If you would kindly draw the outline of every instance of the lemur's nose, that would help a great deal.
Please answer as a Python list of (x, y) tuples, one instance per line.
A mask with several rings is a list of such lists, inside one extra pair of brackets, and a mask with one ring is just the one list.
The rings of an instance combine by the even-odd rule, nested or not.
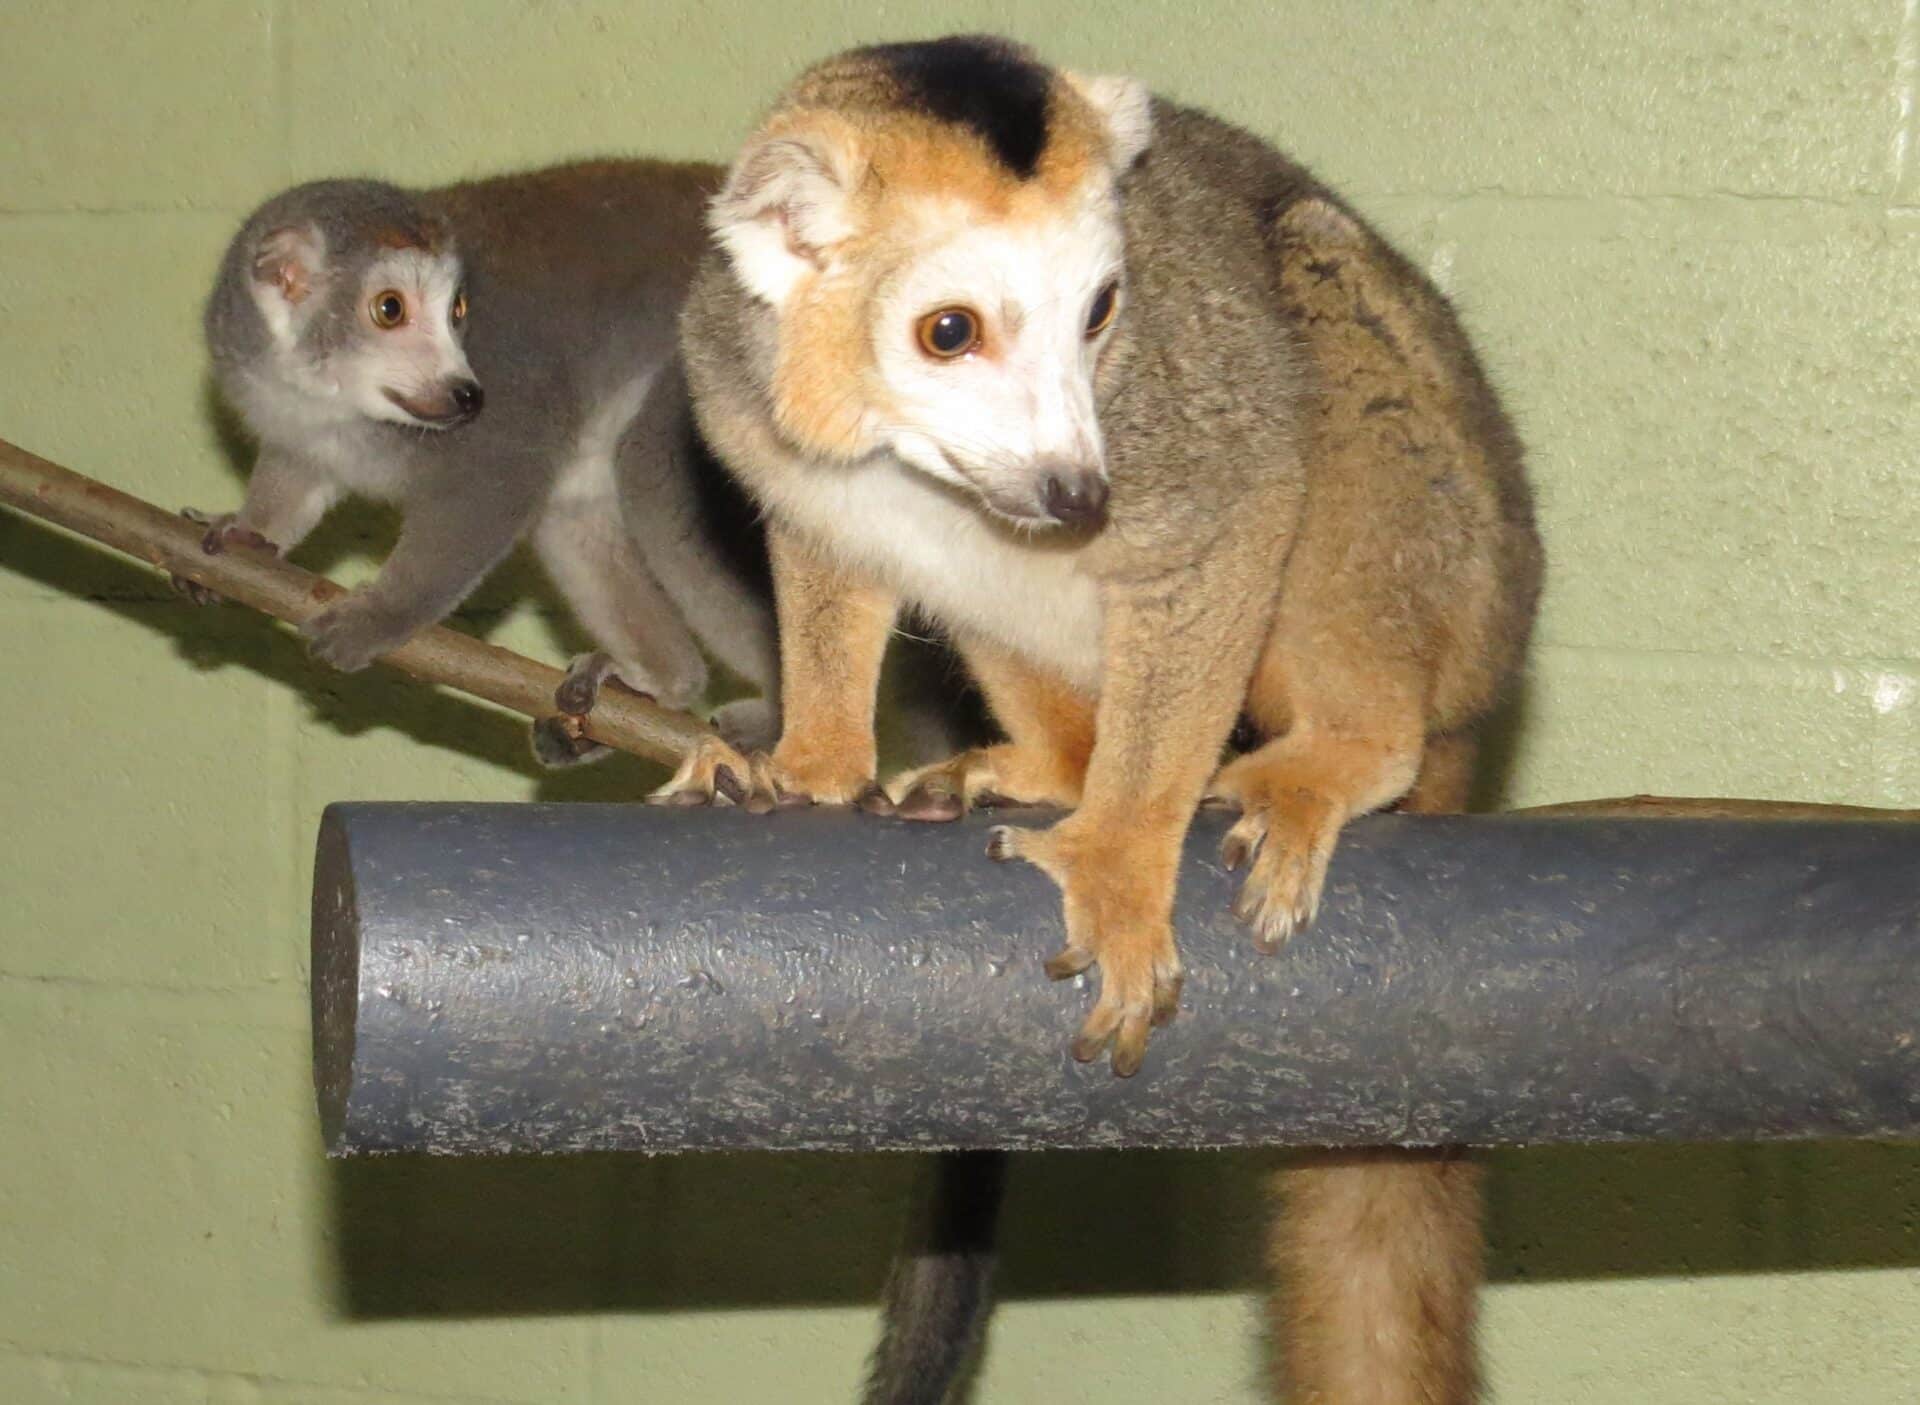
[(470, 418), (478, 414), (484, 405), (484, 394), (482, 388), (477, 382), (470, 380), (463, 380), (454, 383), (450, 389), (450, 393), (462, 416)]
[(1044, 504), (1049, 515), (1059, 522), (1072, 525), (1096, 525), (1104, 519), (1109, 497), (1109, 487), (1106, 478), (1100, 472), (1084, 469), (1059, 469), (1047, 474), (1044, 485)]

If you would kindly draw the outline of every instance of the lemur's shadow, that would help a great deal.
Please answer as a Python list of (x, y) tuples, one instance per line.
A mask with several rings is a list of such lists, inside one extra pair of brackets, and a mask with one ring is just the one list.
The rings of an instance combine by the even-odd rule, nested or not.
[[(761, 1154), (650, 1159), (617, 1156), (469, 1161), (395, 1159), (335, 1164), (331, 1178), (342, 1312), (364, 1318), (850, 1304), (875, 1302), (914, 1187), (919, 1157)], [(1712, 1146), (1541, 1149), (1493, 1154), (1489, 1217), (1492, 1282), (1920, 1266), (1920, 1227), (1906, 1211), (1920, 1170), (1920, 1147), (1817, 1143), (1790, 1147)], [(1265, 1174), (1282, 1163), (1277, 1153), (1038, 1153), (1017, 1157), (1003, 1229), (1000, 1295), (1007, 1298), (1241, 1292), (1260, 1284)]]
[[(864, 1303), (876, 1298), (918, 1168), (916, 1157), (769, 1154), (651, 1159), (613, 1156), (475, 1161), (398, 1159), (334, 1164), (329, 1179), (340, 1311), (358, 1318)], [(1920, 1222), (1911, 1213), (1920, 1147), (1819, 1144), (1788, 1147), (1563, 1148), (1496, 1154), (1489, 1209), (1494, 1281), (1920, 1265)], [(1259, 1153), (1061, 1153), (1017, 1158), (1004, 1230), (1005, 1297), (1238, 1291), (1260, 1282), (1261, 1175), (1279, 1160)], [(627, 759), (541, 776), (530, 759), (523, 722), (377, 669), (346, 677), (311, 661), (293, 636), (238, 608), (196, 609), (172, 595), (150, 570), (26, 519), (0, 512), (0, 560), (7, 570), (164, 635), (195, 668), (244, 667), (302, 695), (318, 719), (348, 735), (380, 727), (527, 776), (528, 799), (631, 799), (657, 780), (658, 771)], [(390, 518), (343, 508), (299, 557), (322, 571), (362, 553), (378, 559), (392, 542)], [(522, 592), (546, 593), (536, 570), (516, 561), (493, 578), (455, 623), (484, 634)], [(1527, 712), (1524, 694), (1493, 735), (1484, 792), (1496, 796)], [(557, 624), (556, 659), (577, 646)]]

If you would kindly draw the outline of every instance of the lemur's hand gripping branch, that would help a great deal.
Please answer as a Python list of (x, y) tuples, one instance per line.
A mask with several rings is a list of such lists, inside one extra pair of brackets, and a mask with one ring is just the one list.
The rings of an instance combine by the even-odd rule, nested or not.
[[(0, 438), (0, 503), (91, 539), (226, 598), (299, 627), (346, 594), (342, 587), (282, 560), (271, 552), (237, 545), (210, 555), (204, 548), (205, 526), (56, 464)], [(563, 679), (562, 671), (437, 625), (383, 656), (380, 661), (422, 682), (446, 685), (531, 718), (555, 717), (554, 693)], [(637, 694), (608, 685), (578, 727), (588, 739), (668, 766), (678, 766), (689, 751), (714, 733), (690, 714), (663, 708)]]

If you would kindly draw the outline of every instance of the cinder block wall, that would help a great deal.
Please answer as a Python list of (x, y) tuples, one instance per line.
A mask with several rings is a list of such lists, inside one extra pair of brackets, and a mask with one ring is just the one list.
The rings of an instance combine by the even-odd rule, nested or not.
[[(1456, 294), (1530, 441), (1553, 568), (1535, 665), (1518, 712), (1505, 793), (1517, 803), (1656, 789), (1920, 806), (1920, 223), (1914, 103), (1920, 24), (1897, 0), (1760, 0), (1740, 6), (1550, 0), (897, 5), (315, 0), (11, 0), (0, 8), (0, 434), (165, 503), (229, 504), (240, 480), (206, 402), (196, 309), (224, 238), (253, 202), (293, 179), (361, 170), (423, 182), (595, 150), (722, 155), (784, 74), (845, 42), (962, 28), (1005, 28), (1084, 68), (1131, 70), (1277, 138), (1345, 187)], [(512, 722), (375, 676), (332, 677), (255, 619), (177, 604), (147, 575), (3, 515), (0, 524), (0, 1400), (323, 1405), (848, 1399), (909, 1166), (889, 1159), (326, 1167), (308, 1106), (303, 952), (308, 852), (317, 811), (329, 799), (631, 795), (650, 779), (638, 766), (542, 784)], [(1860, 1147), (1556, 1152), (1499, 1158), (1487, 1347), (1499, 1401), (1911, 1401), (1920, 1364), (1920, 1153)], [(1007, 1289), (978, 1401), (1258, 1400), (1255, 1156), (1040, 1159), (1017, 1182)], [(491, 586), (466, 623), (552, 657), (565, 646), (524, 576)], [(358, 572), (388, 527), (364, 516), (324, 536), (310, 559)]]

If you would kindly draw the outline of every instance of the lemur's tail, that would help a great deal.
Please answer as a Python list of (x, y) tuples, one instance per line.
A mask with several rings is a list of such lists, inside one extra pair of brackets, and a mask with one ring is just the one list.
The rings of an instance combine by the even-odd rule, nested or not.
[(882, 1336), (872, 1359), (863, 1405), (942, 1405), (972, 1361), (991, 1308), (991, 1282), (996, 1259), (995, 1230), (1005, 1185), (1007, 1153), (998, 1151), (944, 1152), (936, 1158), (931, 1194), (890, 1274), (884, 1297)]

